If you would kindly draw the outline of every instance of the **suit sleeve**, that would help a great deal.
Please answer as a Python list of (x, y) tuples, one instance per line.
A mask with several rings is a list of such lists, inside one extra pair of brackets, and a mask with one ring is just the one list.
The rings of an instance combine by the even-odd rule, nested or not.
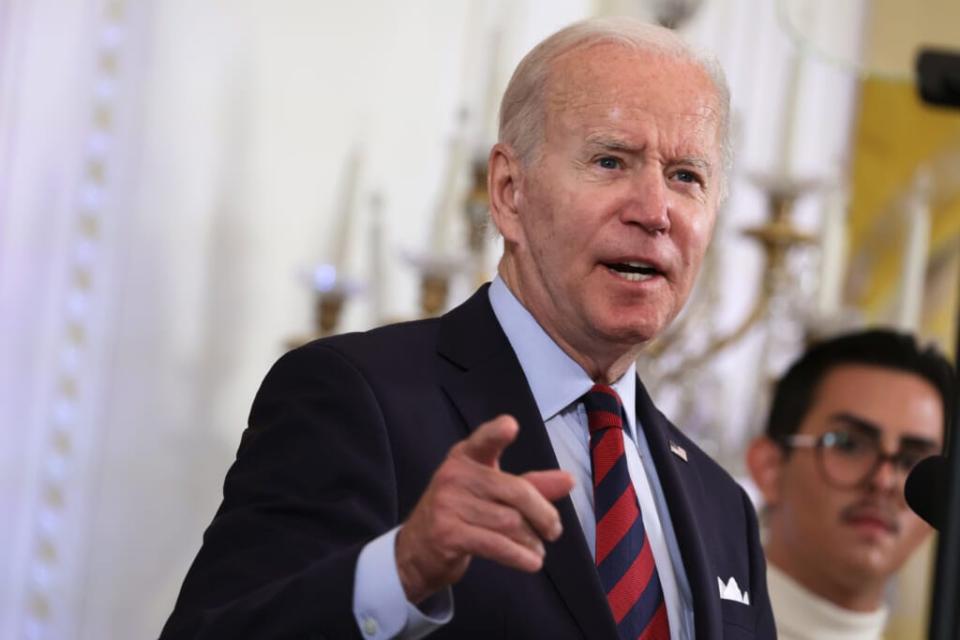
[(223, 502), (204, 535), (202, 547), (189, 571), (172, 614), (162, 632), (161, 639), (202, 638), (360, 638), (352, 609), (354, 573), (359, 553), (367, 542), (398, 524), (394, 469), (383, 418), (375, 397), (361, 373), (340, 354), (327, 346), (314, 343), (285, 355), (271, 369), (258, 392), (234, 462), (225, 479)]

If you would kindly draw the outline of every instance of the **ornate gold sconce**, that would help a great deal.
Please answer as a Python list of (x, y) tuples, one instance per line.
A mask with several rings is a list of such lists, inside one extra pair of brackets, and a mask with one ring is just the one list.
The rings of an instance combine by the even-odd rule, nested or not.
[(491, 278), (484, 263), (487, 246), (489, 223), (489, 194), (487, 189), (488, 167), (486, 155), (479, 154), (474, 157), (471, 167), (471, 178), (472, 182), (465, 202), (464, 211), (466, 217), (468, 246), (473, 262), (473, 275), (474, 285), (478, 286)]
[[(784, 273), (788, 255), (795, 248), (812, 245), (816, 240), (815, 236), (798, 229), (792, 221), (793, 208), (799, 198), (819, 188), (820, 182), (813, 180), (793, 180), (772, 178), (768, 176), (755, 175), (750, 178), (766, 192), (769, 219), (764, 224), (742, 230), (743, 234), (759, 243), (764, 255), (764, 266), (762, 282), (749, 311), (735, 327), (725, 333), (712, 337), (704, 348), (697, 353), (686, 355), (676, 364), (660, 375), (660, 383), (675, 382), (704, 365), (725, 349), (743, 339), (768, 313), (771, 302), (784, 285)], [(651, 345), (644, 354), (644, 358), (656, 358), (678, 344), (688, 331), (691, 319), (689, 314), (660, 339)]]
[(336, 268), (329, 264), (321, 264), (314, 267), (312, 271), (304, 274), (305, 279), (313, 291), (313, 314), (311, 331), (307, 334), (290, 338), (285, 343), (286, 349), (293, 349), (316, 339), (334, 334), (339, 324), (345, 301), (362, 290), (362, 286), (357, 282), (347, 279), (338, 273)]

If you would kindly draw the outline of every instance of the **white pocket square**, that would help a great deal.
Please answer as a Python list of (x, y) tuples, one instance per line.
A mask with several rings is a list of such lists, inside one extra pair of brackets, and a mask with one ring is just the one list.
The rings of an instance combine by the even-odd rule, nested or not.
[(749, 593), (745, 590), (741, 592), (739, 586), (734, 577), (731, 576), (726, 585), (720, 577), (717, 578), (719, 587), (720, 599), (733, 601), (750, 606)]
[(672, 441), (668, 441), (670, 451), (680, 458), (685, 462), (689, 461), (688, 460), (688, 456), (686, 450), (681, 446)]

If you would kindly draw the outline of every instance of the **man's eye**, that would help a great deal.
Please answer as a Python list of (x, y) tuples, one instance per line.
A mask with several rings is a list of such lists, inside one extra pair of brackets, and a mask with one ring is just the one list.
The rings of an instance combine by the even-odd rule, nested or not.
[(872, 442), (866, 439), (842, 432), (836, 432), (830, 445), (838, 452), (848, 455), (864, 455), (874, 450), (875, 446)]
[(597, 161), (598, 166), (604, 169), (612, 170), (621, 168), (622, 165), (620, 160), (618, 158), (610, 156), (600, 157)]
[(675, 174), (675, 178), (683, 182), (702, 184), (701, 178), (697, 173), (687, 170), (678, 170)]
[(897, 454), (897, 457), (902, 468), (909, 471), (922, 460), (932, 455), (935, 455), (936, 451), (931, 449), (924, 448), (919, 450), (909, 449), (904, 449)]

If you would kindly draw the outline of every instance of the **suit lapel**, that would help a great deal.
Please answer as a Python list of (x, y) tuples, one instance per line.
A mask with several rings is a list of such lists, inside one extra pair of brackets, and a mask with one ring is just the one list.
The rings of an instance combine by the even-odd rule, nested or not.
[(711, 573), (702, 536), (703, 523), (698, 520), (696, 512), (697, 505), (703, 503), (703, 490), (696, 467), (696, 458), (685, 461), (670, 451), (670, 444), (667, 438), (671, 428), (666, 420), (656, 409), (638, 378), (636, 397), (636, 407), (638, 422), (642, 425), (665, 496), (693, 599), (696, 634), (697, 639), (719, 639), (723, 636), (721, 612), (715, 577)]
[[(494, 316), (485, 286), (466, 302), (443, 318), (439, 340), (439, 354), (458, 368), (459, 372), (446, 378), (442, 386), (470, 430), (500, 414), (509, 414), (516, 418), (520, 427), (516, 441), (506, 450), (501, 460), (501, 468), (511, 473), (521, 474), (527, 471), (558, 468), (558, 464), (531, 391), (516, 357)], [(617, 638), (616, 628), (571, 500), (565, 498), (557, 503), (564, 530), (560, 540), (547, 545), (544, 570), (587, 638)]]

